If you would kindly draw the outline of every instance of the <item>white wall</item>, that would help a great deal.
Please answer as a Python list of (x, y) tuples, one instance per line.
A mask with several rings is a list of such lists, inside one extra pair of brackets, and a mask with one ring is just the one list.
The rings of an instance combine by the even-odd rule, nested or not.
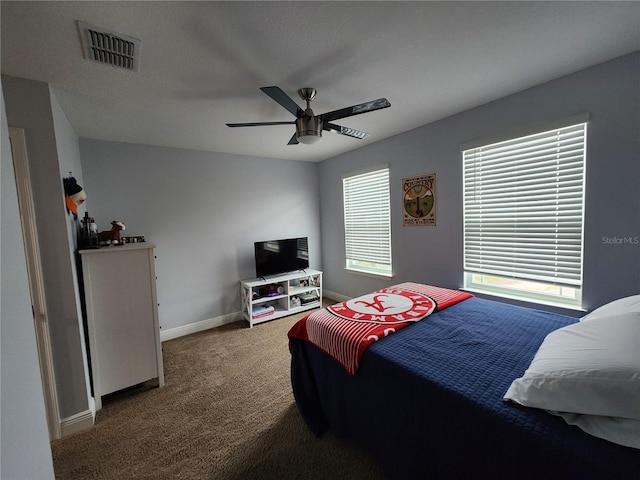
[(311, 268), (321, 268), (317, 164), (169, 148), (81, 139), (80, 148), (87, 196), (86, 209), (95, 219), (100, 230), (108, 230), (112, 220), (120, 220), (127, 226), (124, 235), (144, 235), (147, 241), (156, 244), (156, 265), (160, 323), (163, 331), (240, 312), (239, 279), (255, 277), (253, 245), (255, 241), (304, 236), (309, 236)]
[[(586, 112), (591, 114), (588, 132), (583, 304), (588, 310), (621, 296), (640, 293), (640, 244), (606, 244), (602, 237), (640, 237), (640, 88), (640, 53), (632, 54), (539, 86), (323, 162), (320, 167), (323, 260), (325, 288), (348, 296), (356, 296), (387, 285), (404, 281), (417, 281), (452, 288), (461, 288), (463, 277), (462, 250), (462, 176), (461, 145), (479, 139), (496, 137), (526, 126)], [(390, 163), (393, 260), (394, 279), (389, 281), (355, 275), (344, 271), (344, 232), (342, 214), (342, 174), (380, 163)], [(437, 173), (437, 227), (402, 227), (401, 179), (425, 173)]]
[(53, 479), (54, 475), (45, 410), (29, 291), (15, 180), (7, 127), (4, 98), (0, 89), (0, 142), (1, 216), (0, 229), (0, 479)]

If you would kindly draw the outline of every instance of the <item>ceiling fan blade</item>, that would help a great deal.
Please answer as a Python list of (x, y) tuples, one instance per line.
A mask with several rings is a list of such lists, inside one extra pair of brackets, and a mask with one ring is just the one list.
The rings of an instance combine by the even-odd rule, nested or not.
[(346, 127), (334, 124), (327, 122), (323, 123), (323, 129), (327, 131), (344, 135), (359, 139), (363, 139), (370, 135), (369, 133)]
[(298, 140), (297, 139), (297, 135), (295, 132), (294, 134), (291, 138), (287, 145), (295, 145), (299, 144)]
[(304, 111), (298, 106), (296, 102), (289, 97), (283, 90), (276, 86), (270, 86), (268, 87), (261, 87), (260, 89), (278, 103), (291, 113), (297, 118), (301, 117)]
[(391, 105), (386, 98), (382, 98), (375, 100), (329, 112), (319, 115), (320, 118), (325, 122), (329, 122), (334, 120), (348, 117), (381, 109), (390, 107)]
[(227, 123), (226, 125), (229, 127), (244, 127), (259, 126), (282, 125), (288, 125), (295, 124), (295, 121), (290, 121), (286, 122), (263, 122), (241, 123)]

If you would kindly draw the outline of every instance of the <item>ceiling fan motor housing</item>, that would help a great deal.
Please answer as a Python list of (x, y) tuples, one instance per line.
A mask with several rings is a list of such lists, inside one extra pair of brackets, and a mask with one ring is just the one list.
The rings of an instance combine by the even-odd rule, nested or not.
[(299, 142), (309, 144), (317, 143), (322, 139), (323, 121), (318, 117), (304, 115), (296, 119), (296, 137)]

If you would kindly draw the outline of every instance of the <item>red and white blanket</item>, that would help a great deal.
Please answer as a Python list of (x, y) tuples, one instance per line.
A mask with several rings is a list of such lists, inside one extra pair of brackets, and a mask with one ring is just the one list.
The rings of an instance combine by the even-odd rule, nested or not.
[(373, 292), (326, 308), (312, 313), (295, 324), (288, 333), (289, 338), (302, 340), (310, 342), (340, 363), (352, 376), (357, 372), (360, 360), (366, 348), (374, 342), (426, 317), (434, 311), (438, 311), (473, 296), (471, 293), (414, 283), (407, 282)]

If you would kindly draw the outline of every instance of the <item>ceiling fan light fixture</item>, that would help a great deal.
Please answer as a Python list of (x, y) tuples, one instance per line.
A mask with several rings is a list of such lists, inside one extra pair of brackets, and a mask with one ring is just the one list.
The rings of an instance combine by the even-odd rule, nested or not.
[(306, 132), (301, 135), (298, 135), (297, 138), (298, 142), (304, 144), (315, 144), (319, 143), (322, 139), (322, 136), (317, 134), (313, 132)]

